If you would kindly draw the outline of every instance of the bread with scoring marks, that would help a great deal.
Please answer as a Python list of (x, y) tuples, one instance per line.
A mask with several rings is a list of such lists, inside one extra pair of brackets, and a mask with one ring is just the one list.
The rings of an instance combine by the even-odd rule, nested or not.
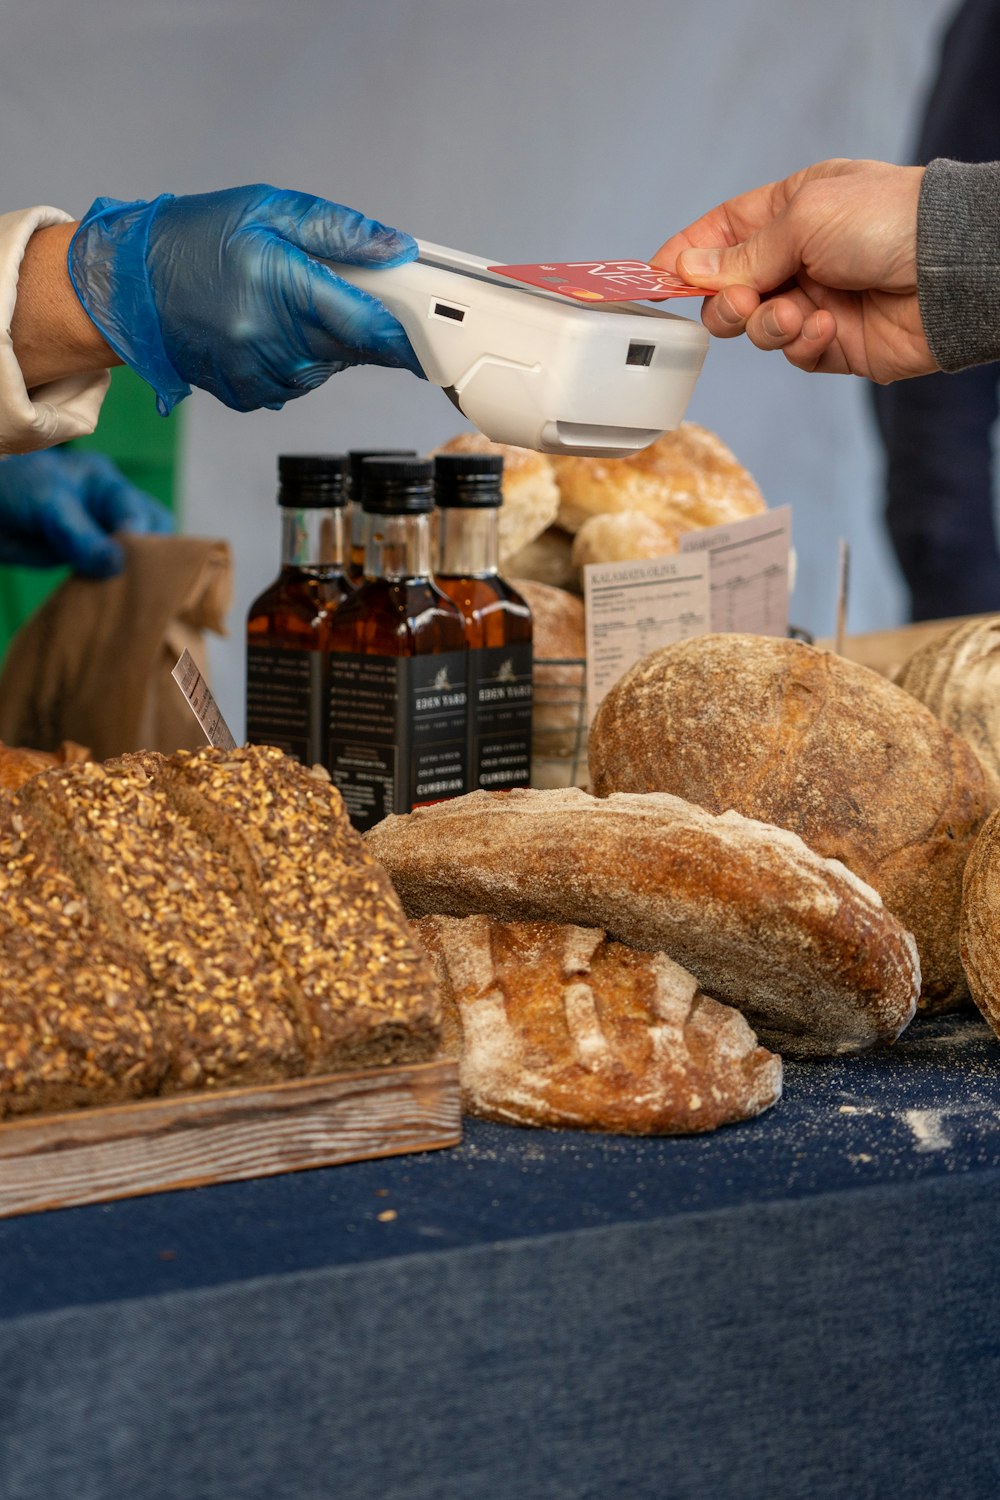
[(505, 1123), (646, 1135), (702, 1132), (757, 1115), (778, 1101), (781, 1091), (781, 1059), (760, 1046), (741, 1013), (704, 995), (693, 976), (662, 953), (637, 951), (607, 939), (602, 930), (546, 922), (502, 923), (483, 915), (457, 918), (433, 915), (416, 920), (415, 931), (436, 962), (441, 1000), (443, 1051), (458, 1060), (465, 1112)]

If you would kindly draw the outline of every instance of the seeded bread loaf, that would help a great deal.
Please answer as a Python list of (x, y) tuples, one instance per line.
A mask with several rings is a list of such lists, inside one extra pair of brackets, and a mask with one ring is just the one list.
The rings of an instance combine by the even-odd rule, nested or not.
[(795, 834), (728, 812), (718, 817), (668, 794), (592, 796), (577, 789), (472, 794), (384, 820), (365, 835), (368, 847), (386, 867), (411, 919), (432, 913), (459, 916), (484, 913), (504, 921), (552, 921), (605, 929), (611, 937), (635, 948), (662, 951), (689, 970), (708, 994), (740, 1009), (765, 1045), (793, 1055), (816, 1056), (853, 1052), (894, 1039), (912, 1017), (921, 982), (914, 939), (884, 907), (879, 896), (838, 862), (815, 855)]
[[(208, 749), (174, 756), (140, 755), (43, 772), (0, 807), (6, 819), (0, 857), (0, 1039), (22, 1038), (0, 1049), (0, 1114), (156, 1093), (261, 1081), (433, 1056), (439, 1035), (433, 969), (409, 930), (387, 878), (364, 848), (331, 784), (269, 747), (246, 747), (228, 754)], [(24, 1023), (34, 1007), (39, 1019), (34, 1029)], [(90, 1034), (101, 1043), (92, 1058)]]
[(71, 1108), (84, 1103), (115, 1103), (156, 1091), (167, 1067), (166, 1048), (145, 1006), (145, 975), (131, 955), (119, 946), (82, 896), (57, 847), (27, 809), (8, 798), (0, 798), (0, 1114)]
[(458, 1059), (464, 1107), (468, 1113), (503, 1122), (638, 1134), (692, 1133), (754, 1116), (776, 1102), (781, 1092), (781, 1059), (760, 1047), (742, 1015), (702, 994), (694, 977), (663, 954), (637, 951), (607, 940), (602, 930), (541, 922), (501, 923), (484, 916), (457, 918), (434, 915), (417, 920), (415, 930), (436, 961), (441, 996), (443, 1052)]
[(922, 1007), (930, 1011), (950, 1008), (968, 996), (957, 944), (962, 872), (972, 844), (993, 804), (987, 777), (971, 748), (907, 692), (869, 669), (800, 642), (764, 636), (719, 634), (693, 638), (653, 652), (625, 674), (606, 696), (591, 726), (588, 757), (596, 794), (669, 792), (717, 813), (728, 809), (793, 831), (821, 856), (838, 859), (881, 894), (886, 905), (916, 937), (923, 977)]

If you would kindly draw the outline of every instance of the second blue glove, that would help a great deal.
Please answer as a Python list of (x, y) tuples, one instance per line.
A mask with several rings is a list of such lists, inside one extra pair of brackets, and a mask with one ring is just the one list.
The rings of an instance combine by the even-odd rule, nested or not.
[(156, 499), (132, 485), (105, 455), (88, 451), (57, 448), (48, 451), (9, 457), (0, 461), (0, 562), (40, 568), (68, 565), (84, 577), (105, 578), (120, 572), (124, 562), (122, 550), (111, 534), (119, 530), (162, 533), (172, 531), (172, 516)]

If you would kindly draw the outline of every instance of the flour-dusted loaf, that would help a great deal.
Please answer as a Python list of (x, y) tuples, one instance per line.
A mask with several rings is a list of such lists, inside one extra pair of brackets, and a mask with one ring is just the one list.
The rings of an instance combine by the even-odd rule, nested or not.
[(960, 951), (973, 999), (995, 1032), (1000, 1036), (1000, 808), (986, 822), (974, 844), (964, 872), (960, 927)]
[(641, 952), (612, 941), (599, 929), (543, 922), (503, 923), (482, 915), (458, 918), (437, 915), (420, 918), (414, 928), (436, 961), (441, 995), (443, 1051), (458, 1060), (464, 1107), (471, 1114), (511, 1123), (641, 1134), (691, 1133), (752, 1117), (775, 1103), (781, 1094), (781, 1059), (760, 1047), (742, 1014), (703, 995), (694, 977), (662, 953)]
[(1000, 802), (1000, 616), (966, 620), (920, 647), (901, 668), (895, 680), (973, 747), (991, 782), (994, 803)]
[(0, 1114), (156, 1093), (260, 1081), (431, 1057), (438, 1042), (438, 1010), (432, 967), (411, 932), (387, 877), (362, 844), (331, 784), (273, 748), (245, 747), (227, 754), (209, 749), (167, 757), (144, 754), (42, 772), (0, 806), (4, 819), (0, 849), (0, 1041)]
[(764, 1044), (800, 1057), (848, 1053), (893, 1040), (911, 1019), (921, 985), (914, 939), (885, 908), (879, 895), (836, 861), (820, 858), (792, 833), (728, 812), (718, 817), (668, 794), (616, 794), (600, 800), (577, 789), (477, 793), (383, 820), (365, 836), (370, 849), (387, 869), (410, 916), (488, 914), (504, 921), (554, 921), (604, 929), (610, 937), (637, 948), (664, 952), (691, 972), (708, 994), (740, 1009)]
[(907, 692), (875, 673), (827, 651), (776, 637), (724, 634), (697, 637), (657, 650), (635, 665), (608, 693), (590, 727), (589, 760), (595, 793), (667, 791), (717, 813), (728, 809), (796, 832), (819, 855), (838, 859), (880, 892), (886, 905), (916, 937), (923, 976), (922, 1007), (945, 1010), (968, 994), (957, 947), (962, 871), (975, 837), (992, 806), (990, 787), (981, 765), (968, 745)]

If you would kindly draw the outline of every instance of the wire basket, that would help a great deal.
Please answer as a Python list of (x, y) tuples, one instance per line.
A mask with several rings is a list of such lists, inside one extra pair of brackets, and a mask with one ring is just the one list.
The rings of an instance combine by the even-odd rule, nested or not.
[(578, 786), (586, 788), (590, 785), (587, 761), (586, 663), (584, 658), (536, 658), (534, 664), (531, 786), (543, 789)]

